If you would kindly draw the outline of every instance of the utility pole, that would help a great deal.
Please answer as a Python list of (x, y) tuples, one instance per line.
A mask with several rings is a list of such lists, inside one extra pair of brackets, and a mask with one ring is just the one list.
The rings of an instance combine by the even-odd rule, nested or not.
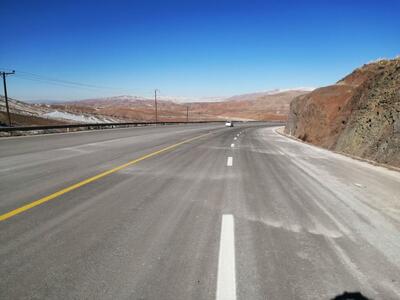
[(186, 122), (189, 122), (189, 106), (187, 106), (186, 109), (187, 109), (186, 114)]
[(12, 126), (10, 113), (9, 108), (7, 92), (6, 81), (6, 77), (7, 75), (11, 75), (15, 74), (15, 71), (11, 71), (13, 72), (1, 72), (3, 79), (4, 92), (6, 107), (7, 114), (8, 118), (8, 122), (10, 127)]
[(157, 125), (158, 121), (158, 117), (157, 104), (157, 91), (159, 90), (155, 89), (154, 93), (155, 107), (155, 122)]

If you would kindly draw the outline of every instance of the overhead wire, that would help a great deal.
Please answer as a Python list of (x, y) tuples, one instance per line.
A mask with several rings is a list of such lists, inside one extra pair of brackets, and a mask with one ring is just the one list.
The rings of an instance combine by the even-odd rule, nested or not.
[[(50, 77), (30, 72), (19, 70), (15, 70), (14, 77), (21, 79), (28, 80), (36, 82), (46, 83), (52, 85), (70, 88), (77, 88), (93, 90), (93, 89), (110, 90), (133, 93), (138, 93), (138, 89), (134, 90), (130, 89), (115, 87), (97, 85), (73, 81)], [(145, 90), (145, 94), (150, 94), (153, 92)], [(8, 69), (1, 69), (4, 70), (10, 70)]]

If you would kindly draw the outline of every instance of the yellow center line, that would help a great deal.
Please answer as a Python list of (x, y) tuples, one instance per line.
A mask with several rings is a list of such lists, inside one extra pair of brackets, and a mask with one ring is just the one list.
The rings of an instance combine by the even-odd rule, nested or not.
[(4, 221), (12, 217), (30, 209), (56, 198), (71, 191), (109, 175), (128, 167), (139, 162), (157, 155), (167, 151), (175, 148), (183, 144), (185, 144), (203, 137), (211, 133), (207, 133), (202, 135), (182, 141), (178, 143), (169, 146), (143, 156), (111, 169), (103, 172), (72, 185), (49, 195), (44, 197), (22, 206), (4, 214), (0, 215), (0, 221)]

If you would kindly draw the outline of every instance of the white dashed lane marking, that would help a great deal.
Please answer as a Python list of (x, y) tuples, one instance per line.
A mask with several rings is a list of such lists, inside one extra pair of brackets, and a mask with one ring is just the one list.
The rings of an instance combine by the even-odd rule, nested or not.
[(235, 258), (235, 247), (234, 224), (234, 217), (231, 215), (223, 214), (222, 219), (219, 255), (218, 266), (217, 289), (216, 300), (236, 300), (236, 281)]

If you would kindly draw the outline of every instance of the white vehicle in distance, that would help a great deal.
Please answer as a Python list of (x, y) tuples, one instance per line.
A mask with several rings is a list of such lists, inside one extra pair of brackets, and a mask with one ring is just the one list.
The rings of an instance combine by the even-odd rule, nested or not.
[(226, 121), (225, 126), (228, 127), (233, 127), (233, 122), (231, 121)]

